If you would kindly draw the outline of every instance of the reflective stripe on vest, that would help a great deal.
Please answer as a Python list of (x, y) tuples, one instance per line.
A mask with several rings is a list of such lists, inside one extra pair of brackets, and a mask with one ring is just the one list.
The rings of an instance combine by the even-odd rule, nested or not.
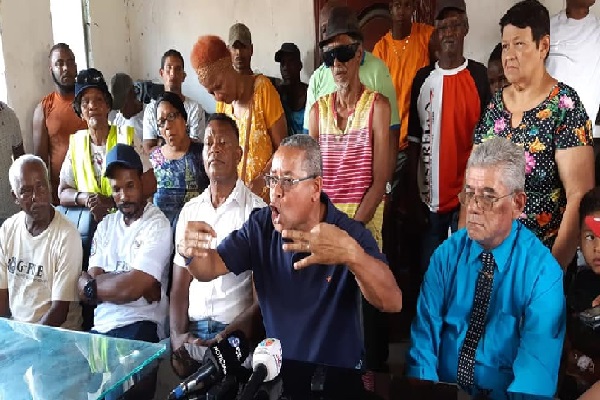
[[(97, 193), (107, 196), (113, 195), (108, 179), (104, 176), (105, 165), (102, 166), (102, 174), (100, 187), (95, 177), (91, 154), (90, 135), (88, 130), (81, 130), (70, 136), (70, 143), (69, 148), (74, 179), (76, 186), (76, 190), (80, 192)], [(134, 131), (134, 127), (122, 127), (118, 128), (111, 124), (106, 143), (106, 154), (117, 143), (133, 145)]]

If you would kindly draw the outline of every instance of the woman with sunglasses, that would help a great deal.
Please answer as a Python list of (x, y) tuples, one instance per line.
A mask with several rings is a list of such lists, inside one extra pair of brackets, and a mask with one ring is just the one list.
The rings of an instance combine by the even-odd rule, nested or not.
[(365, 87), (361, 82), (359, 76), (359, 67), (364, 52), (361, 45), (362, 37), (358, 29), (347, 31), (336, 29), (329, 35), (329, 25), (324, 39), (320, 44), (325, 65), (331, 70), (337, 88), (334, 93), (319, 98), (310, 111), (309, 134), (319, 142), (323, 156), (323, 189), (338, 208), (356, 220), (364, 223), (371, 232), (381, 248), (382, 244), (383, 200), (386, 184), (390, 178), (390, 154), (389, 147), (391, 143), (389, 131), (391, 115), (390, 104), (386, 97)]
[[(117, 143), (133, 145), (136, 138), (133, 128), (129, 127), (118, 128), (108, 123), (108, 114), (112, 107), (112, 97), (101, 72), (93, 68), (79, 72), (76, 78), (73, 105), (74, 112), (87, 123), (88, 129), (81, 130), (70, 136), (67, 154), (61, 168), (58, 192), (61, 205), (69, 207), (79, 206), (89, 208), (95, 220), (99, 223), (105, 215), (116, 207), (112, 195), (112, 191), (108, 178), (104, 177), (104, 162), (107, 152)], [(152, 173), (144, 175), (144, 192), (149, 196), (154, 190)]]
[(185, 203), (194, 197), (198, 196), (208, 185), (209, 181), (204, 169), (202, 158), (202, 144), (192, 141), (188, 134), (187, 113), (180, 96), (171, 92), (165, 92), (156, 100), (156, 118), (161, 137), (166, 141), (162, 146), (155, 147), (150, 154), (150, 160), (156, 179), (157, 187), (153, 200), (154, 204), (165, 214), (174, 228), (180, 211)]
[(191, 62), (198, 76), (198, 80), (217, 101), (216, 112), (226, 114), (236, 121), (239, 131), (240, 145), (244, 152), (238, 168), (239, 176), (250, 189), (268, 202), (269, 192), (262, 177), (270, 171), (271, 159), (280, 142), (287, 134), (287, 126), (283, 109), (278, 93), (267, 77), (260, 75), (242, 75), (236, 72), (231, 63), (231, 56), (225, 43), (218, 36), (201, 36), (194, 45), (191, 55)]

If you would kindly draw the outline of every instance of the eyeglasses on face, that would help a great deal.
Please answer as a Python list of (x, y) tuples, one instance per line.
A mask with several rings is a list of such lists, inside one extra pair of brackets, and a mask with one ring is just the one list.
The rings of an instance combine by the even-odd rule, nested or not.
[(323, 52), (323, 56), (324, 64), (328, 67), (332, 67), (336, 59), (340, 62), (344, 63), (350, 61), (355, 55), (359, 47), (359, 43), (351, 43), (353, 44), (343, 45), (337, 46), (329, 50)]
[(279, 177), (272, 175), (265, 175), (264, 177), (267, 188), (274, 189), (278, 185), (285, 191), (290, 189), (294, 186), (303, 181), (316, 178), (316, 176), (312, 175), (302, 178)]
[(514, 191), (507, 194), (503, 196), (498, 197), (485, 194), (481, 195), (476, 195), (475, 192), (462, 190), (459, 194), (458, 197), (461, 204), (466, 207), (474, 200), (476, 205), (484, 211), (491, 211), (496, 203), (500, 200), (514, 194)]
[(166, 124), (167, 121), (172, 122), (179, 116), (182, 115), (178, 112), (171, 112), (167, 114), (165, 118), (161, 118), (157, 119), (157, 125), (159, 128), (163, 128)]
[(47, 195), (49, 192), (49, 187), (42, 184), (39, 184), (35, 186), (25, 186), (20, 188), (18, 195), (22, 200), (27, 201), (31, 200), (34, 196), (38, 197)]

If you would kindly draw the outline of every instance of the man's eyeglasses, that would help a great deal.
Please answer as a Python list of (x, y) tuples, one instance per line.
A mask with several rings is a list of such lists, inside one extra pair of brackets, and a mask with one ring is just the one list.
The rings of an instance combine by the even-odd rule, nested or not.
[(514, 191), (507, 194), (503, 196), (497, 197), (489, 195), (477, 195), (473, 192), (467, 192), (463, 190), (459, 193), (458, 197), (461, 204), (466, 207), (474, 200), (477, 206), (484, 211), (491, 211), (495, 203), (502, 199), (513, 195)]
[(168, 113), (165, 118), (161, 118), (157, 119), (157, 125), (159, 128), (163, 128), (166, 124), (167, 121), (172, 122), (179, 116), (182, 115), (178, 112), (170, 112), (172, 113)]
[(324, 64), (328, 67), (332, 67), (336, 59), (340, 62), (344, 63), (350, 61), (355, 55), (359, 47), (359, 43), (354, 43), (347, 45), (343, 45), (337, 46), (329, 50), (323, 52), (323, 58)]
[(38, 185), (34, 187), (32, 186), (22, 187), (18, 195), (22, 200), (27, 201), (33, 199), (34, 193), (36, 197), (41, 196), (46, 196), (49, 192), (49, 187), (42, 185)]
[(282, 178), (272, 175), (265, 175), (264, 177), (267, 188), (268, 187), (271, 189), (275, 188), (278, 184), (285, 191), (290, 189), (294, 186), (303, 181), (316, 178), (318, 176), (312, 175), (302, 178), (280, 177)]

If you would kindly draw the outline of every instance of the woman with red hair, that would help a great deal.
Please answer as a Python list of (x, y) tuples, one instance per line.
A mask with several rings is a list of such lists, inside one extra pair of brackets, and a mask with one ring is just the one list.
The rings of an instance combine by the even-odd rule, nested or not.
[(270, 171), (271, 158), (281, 141), (288, 133), (283, 109), (278, 93), (267, 77), (260, 75), (240, 75), (233, 68), (229, 51), (225, 43), (218, 36), (201, 36), (194, 45), (191, 54), (191, 63), (198, 76), (198, 80), (217, 101), (216, 112), (225, 113), (234, 119), (238, 125), (240, 145), (244, 150), (244, 155), (238, 167), (239, 176), (252, 191), (268, 201), (269, 194), (262, 176)]

